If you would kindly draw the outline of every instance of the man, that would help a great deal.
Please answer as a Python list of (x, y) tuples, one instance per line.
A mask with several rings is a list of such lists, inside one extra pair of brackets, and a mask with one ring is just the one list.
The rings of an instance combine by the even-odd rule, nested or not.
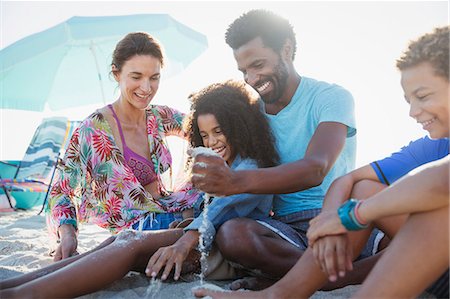
[[(281, 162), (279, 166), (252, 171), (231, 171), (220, 158), (200, 156), (195, 161), (207, 163), (207, 167), (201, 167), (201, 163), (194, 166), (193, 172), (200, 175), (192, 178), (195, 186), (211, 194), (225, 195), (241, 193), (276, 193), (273, 209), (274, 214), (273, 219), (264, 222), (241, 218), (231, 220), (222, 225), (215, 240), (225, 258), (248, 269), (257, 269), (266, 277), (274, 279), (281, 277), (296, 263), (307, 247), (306, 233), (309, 220), (317, 215), (320, 211), (325, 193), (334, 179), (345, 174), (354, 168), (356, 141), (356, 132), (354, 116), (354, 103), (351, 94), (340, 86), (319, 81), (299, 75), (293, 65), (296, 49), (296, 41), (292, 26), (286, 20), (271, 12), (263, 10), (253, 10), (236, 19), (229, 27), (226, 33), (226, 42), (231, 47), (239, 69), (243, 73), (245, 81), (260, 94), (265, 111), (276, 139)], [(232, 284), (232, 289), (245, 288), (258, 289), (274, 282), (251, 279), (243, 279)]]

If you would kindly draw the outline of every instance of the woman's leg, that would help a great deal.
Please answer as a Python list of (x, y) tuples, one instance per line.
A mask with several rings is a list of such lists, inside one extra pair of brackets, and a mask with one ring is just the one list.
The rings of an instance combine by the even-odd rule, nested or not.
[(360, 289), (355, 296), (361, 298), (373, 297), (382, 298), (411, 298), (417, 296), (443, 273), (448, 269), (449, 261), (448, 250), (449, 252), (449, 217), (448, 206), (434, 211), (416, 214), (412, 214), (393, 240)]
[(0, 290), (6, 289), (14, 287), (21, 285), (38, 278), (56, 271), (86, 256), (110, 244), (114, 241), (115, 237), (110, 237), (100, 244), (95, 248), (82, 254), (70, 257), (52, 264), (43, 268), (36, 270), (32, 272), (17, 276), (10, 279), (4, 280), (0, 282)]
[(177, 241), (183, 234), (182, 229), (173, 229), (141, 233), (130, 231), (123, 232), (117, 236), (113, 243), (103, 248), (84, 256), (54, 272), (33, 280), (15, 288), (5, 290), (0, 292), (0, 297), (7, 297), (26, 298), (26, 297), (45, 298), (75, 297), (94, 292), (105, 287), (111, 283), (121, 278), (131, 270), (143, 270), (152, 254), (160, 247), (170, 245)]

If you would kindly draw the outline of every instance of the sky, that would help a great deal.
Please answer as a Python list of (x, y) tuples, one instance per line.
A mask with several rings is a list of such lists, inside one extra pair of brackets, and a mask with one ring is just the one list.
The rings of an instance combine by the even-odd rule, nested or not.
[[(243, 13), (251, 9), (262, 8), (271, 10), (288, 19), (294, 27), (297, 40), (297, 53), (294, 63), (300, 75), (338, 84), (350, 91), (354, 97), (358, 139), (356, 166), (360, 166), (385, 156), (405, 145), (410, 141), (426, 134), (417, 123), (408, 116), (408, 110), (399, 81), (400, 75), (395, 66), (395, 62), (400, 56), (410, 40), (414, 39), (436, 27), (447, 25), (449, 18), (447, 1), (394, 2), (384, 1), (353, 1), (349, 2), (335, 1), (290, 1), (284, 2), (266, 1), (201, 1), (197, 2), (189, 1), (138, 1), (63, 2), (59, 1), (43, 2), (1, 1), (0, 50), (20, 39), (53, 26), (73, 16), (123, 15), (149, 13), (167, 13), (180, 22), (206, 35), (208, 39), (209, 48), (182, 72), (169, 78), (163, 78), (158, 93), (152, 102), (168, 105), (184, 112), (189, 110), (188, 95), (212, 83), (231, 79), (243, 79), (238, 70), (230, 48), (225, 44), (224, 34), (229, 24)], [(17, 111), (0, 109), (0, 160), (21, 159), (37, 126), (43, 117), (59, 115), (81, 120), (103, 104), (96, 104), (68, 110), (36, 112)], [(179, 145), (176, 141), (170, 141), (176, 156)], [(24, 89), (28, 82), (23, 82)]]

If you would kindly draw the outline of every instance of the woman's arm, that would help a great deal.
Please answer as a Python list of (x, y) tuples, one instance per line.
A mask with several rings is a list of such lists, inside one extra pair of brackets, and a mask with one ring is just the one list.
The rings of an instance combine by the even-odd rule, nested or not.
[(64, 163), (58, 167), (55, 177), (55, 182), (51, 188), (49, 202), (49, 211), (47, 214), (47, 225), (50, 232), (60, 241), (55, 253), (54, 260), (57, 261), (71, 256), (77, 250), (77, 221), (76, 210), (73, 201), (76, 195), (74, 190), (78, 189), (81, 184), (80, 146), (79, 145), (79, 128), (74, 132), (65, 155)]

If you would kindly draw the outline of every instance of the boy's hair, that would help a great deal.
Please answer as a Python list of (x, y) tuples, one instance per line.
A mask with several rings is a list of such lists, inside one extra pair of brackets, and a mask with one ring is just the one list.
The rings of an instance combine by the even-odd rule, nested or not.
[(439, 28), (435, 28), (432, 33), (428, 33), (415, 40), (410, 43), (407, 49), (397, 61), (396, 65), (399, 70), (403, 70), (417, 65), (424, 62), (430, 63), (434, 69), (437, 76), (438, 75), (444, 77), (449, 81), (449, 26)]
[(293, 51), (292, 60), (294, 60), (296, 51), (296, 40), (292, 25), (287, 20), (276, 14), (270, 11), (260, 9), (258, 10), (252, 10), (242, 15), (231, 24), (226, 31), (225, 38), (226, 42), (234, 51), (248, 42), (260, 36), (264, 45), (273, 49), (277, 53), (279, 54), (287, 39), (291, 39), (293, 46)]
[(256, 160), (259, 167), (266, 167), (275, 166), (278, 162), (279, 158), (274, 145), (274, 139), (271, 129), (258, 101), (258, 96), (244, 82), (238, 81), (230, 80), (223, 83), (212, 84), (198, 92), (190, 95), (191, 105), (191, 111), (185, 121), (184, 126), (185, 131), (188, 132), (189, 141), (192, 147), (204, 146), (199, 130), (197, 120), (200, 115), (210, 114), (214, 115), (232, 150), (232, 155), (238, 154), (243, 158), (250, 158)]

